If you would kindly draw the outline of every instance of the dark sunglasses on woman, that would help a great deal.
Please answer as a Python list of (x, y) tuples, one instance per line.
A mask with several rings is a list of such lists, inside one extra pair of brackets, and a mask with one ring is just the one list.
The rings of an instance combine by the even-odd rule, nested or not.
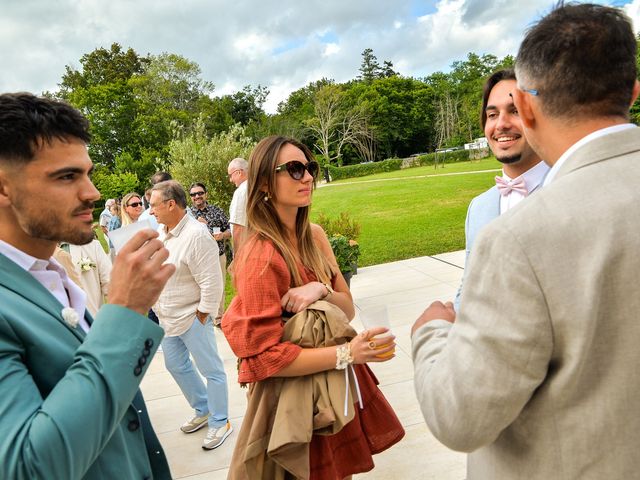
[(143, 206), (143, 203), (141, 202), (134, 202), (130, 203), (126, 206), (136, 208), (140, 206)]
[(315, 161), (310, 161), (305, 164), (302, 161), (294, 160), (280, 165), (275, 168), (275, 171), (279, 173), (286, 170), (287, 173), (295, 180), (301, 180), (304, 176), (305, 171), (308, 171), (311, 176), (316, 180), (319, 170), (319, 164)]

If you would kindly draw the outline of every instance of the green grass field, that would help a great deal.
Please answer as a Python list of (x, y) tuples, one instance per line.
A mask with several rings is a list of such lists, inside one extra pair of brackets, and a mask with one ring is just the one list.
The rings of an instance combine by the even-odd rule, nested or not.
[[(319, 211), (334, 217), (344, 210), (361, 223), (362, 229), (359, 241), (362, 254), (358, 265), (364, 266), (457, 250), (464, 248), (464, 223), (467, 207), (472, 198), (490, 187), (500, 165), (494, 158), (477, 161), (448, 164), (443, 167), (421, 167), (345, 180), (320, 188), (313, 194), (312, 221)], [(483, 172), (460, 175), (444, 175), (473, 171)], [(424, 178), (408, 178), (423, 175), (429, 176)]]
[[(319, 211), (334, 217), (344, 210), (363, 225), (359, 241), (362, 254), (358, 265), (365, 266), (457, 250), (464, 248), (464, 223), (467, 207), (472, 198), (490, 187), (500, 165), (494, 158), (478, 161), (447, 164), (443, 167), (419, 167), (334, 182), (313, 192), (312, 221)], [(225, 294), (227, 307), (235, 293), (228, 273)], [(483, 173), (471, 173), (463, 175), (444, 175), (474, 171), (483, 171)], [(410, 177), (428, 176), (424, 178), (410, 178)]]

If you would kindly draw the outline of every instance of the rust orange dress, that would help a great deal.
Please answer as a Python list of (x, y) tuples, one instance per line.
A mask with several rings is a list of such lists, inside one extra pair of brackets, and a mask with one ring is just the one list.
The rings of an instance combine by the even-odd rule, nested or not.
[[(288, 342), (281, 342), (284, 322), (280, 300), (290, 287), (291, 278), (284, 259), (269, 241), (255, 243), (249, 258), (241, 271), (234, 271), (237, 293), (222, 319), (222, 329), (233, 351), (239, 359), (239, 383), (259, 382), (271, 376), (292, 362), (300, 353), (302, 347)], [(398, 442), (404, 435), (404, 430), (391, 407), (377, 386), (378, 381), (367, 365), (355, 365), (363, 401), (364, 409), (356, 408), (356, 417), (335, 435), (313, 435), (310, 447), (310, 480), (341, 480), (352, 474), (370, 471), (374, 466), (372, 455), (381, 452)], [(314, 273), (300, 265), (300, 272), (305, 284), (316, 280)], [(244, 422), (253, 420), (245, 418)]]

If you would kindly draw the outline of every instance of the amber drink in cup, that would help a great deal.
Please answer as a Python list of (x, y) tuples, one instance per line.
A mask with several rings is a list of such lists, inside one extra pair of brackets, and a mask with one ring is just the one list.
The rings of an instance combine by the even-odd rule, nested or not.
[[(377, 327), (384, 327), (388, 329), (388, 331), (370, 338), (370, 340), (374, 340), (376, 344), (376, 349), (383, 349), (387, 347), (390, 342), (385, 342), (384, 339), (392, 336), (389, 319), (387, 305), (378, 305), (360, 309), (360, 318), (362, 323), (367, 330)], [(383, 354), (377, 355), (378, 358), (385, 358), (394, 355), (395, 351), (395, 346), (392, 350)]]

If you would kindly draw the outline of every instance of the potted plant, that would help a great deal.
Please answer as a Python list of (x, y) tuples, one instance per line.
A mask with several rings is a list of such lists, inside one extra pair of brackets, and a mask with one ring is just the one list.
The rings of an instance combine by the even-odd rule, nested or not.
[[(322, 213), (318, 214), (316, 222), (323, 228), (329, 239), (333, 249), (336, 258), (341, 257), (345, 262), (347, 257), (352, 259), (350, 266), (341, 266), (341, 272), (349, 274), (349, 278), (353, 275), (357, 274), (358, 259), (360, 254), (359, 246), (357, 240), (361, 230), (361, 226), (359, 222), (351, 218), (348, 212), (341, 212), (337, 218), (332, 218)], [(344, 237), (344, 240), (335, 239), (334, 237)], [(348, 244), (349, 245), (345, 245), (345, 240)], [(340, 266), (340, 260), (338, 262)]]
[(340, 270), (348, 285), (350, 286), (350, 280), (354, 272), (354, 266), (357, 262), (360, 252), (358, 243), (355, 240), (349, 239), (345, 236), (340, 234), (335, 234), (329, 237), (329, 241), (337, 261)]

